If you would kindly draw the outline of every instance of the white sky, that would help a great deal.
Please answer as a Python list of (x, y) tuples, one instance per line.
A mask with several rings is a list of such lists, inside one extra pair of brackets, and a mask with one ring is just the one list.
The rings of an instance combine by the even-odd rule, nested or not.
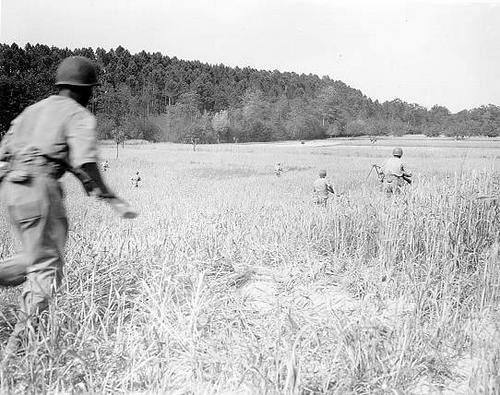
[(40, 43), (62, 47), (101, 47), (108, 49), (121, 45), (133, 53), (141, 51), (158, 52), (183, 59), (235, 66), (326, 75), (343, 81), (374, 99), (382, 101), (397, 98), (429, 107), (435, 104), (445, 105), (454, 112), (488, 103), (500, 105), (500, 0), (379, 1), (330, 0), (40, 0), (0, 0), (0, 43)]

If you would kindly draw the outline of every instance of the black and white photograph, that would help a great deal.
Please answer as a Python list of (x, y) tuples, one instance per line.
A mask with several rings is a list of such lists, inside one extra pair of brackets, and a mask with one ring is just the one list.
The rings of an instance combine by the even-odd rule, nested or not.
[(0, 0), (0, 394), (4, 394), (351, 395), (500, 395), (500, 0)]

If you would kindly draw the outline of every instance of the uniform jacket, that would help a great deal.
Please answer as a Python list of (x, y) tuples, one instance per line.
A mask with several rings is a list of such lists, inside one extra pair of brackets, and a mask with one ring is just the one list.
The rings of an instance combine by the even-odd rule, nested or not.
[[(76, 168), (86, 163), (97, 162), (98, 158), (96, 128), (96, 119), (87, 109), (71, 98), (57, 95), (53, 95), (28, 107), (12, 122), (11, 127), (2, 141), (0, 147), (0, 161), (10, 161), (14, 170), (19, 161), (25, 161), (24, 154), (29, 153), (39, 154), (53, 159), (59, 163), (65, 163), (72, 167)], [(65, 171), (64, 166), (52, 163), (55, 178), (61, 177)]]

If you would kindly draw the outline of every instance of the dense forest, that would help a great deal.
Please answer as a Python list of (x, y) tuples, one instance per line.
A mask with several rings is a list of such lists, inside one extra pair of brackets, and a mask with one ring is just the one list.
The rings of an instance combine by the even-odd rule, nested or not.
[(0, 134), (8, 129), (11, 120), (27, 106), (55, 92), (54, 81), (55, 70), (62, 59), (70, 55), (81, 55), (91, 58), (98, 64), (100, 85), (96, 90), (89, 108), (98, 117), (99, 138), (121, 140), (135, 138), (157, 141), (185, 142), (190, 141), (206, 142), (263, 141), (365, 135), (394, 135), (423, 133), (430, 136), (446, 135), (461, 138), (474, 135), (500, 136), (500, 106), (489, 105), (452, 114), (446, 107), (436, 105), (429, 109), (422, 106), (397, 99), (380, 103), (367, 98), (363, 93), (327, 76), (321, 77), (290, 72), (270, 71), (207, 64), (196, 61), (186, 61), (156, 53), (141, 52), (133, 55), (121, 46), (111, 50), (85, 48), (72, 50), (39, 45), (28, 44), (23, 48), (16, 45), (0, 44)]

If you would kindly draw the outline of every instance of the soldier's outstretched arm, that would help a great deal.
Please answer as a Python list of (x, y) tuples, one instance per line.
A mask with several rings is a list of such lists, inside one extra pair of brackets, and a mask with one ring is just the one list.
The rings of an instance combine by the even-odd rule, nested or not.
[(77, 168), (72, 169), (72, 173), (79, 179), (83, 186), (87, 195), (98, 197), (96, 198), (106, 199), (115, 197), (114, 193), (108, 188), (101, 176), (97, 163), (91, 162), (89, 163), (85, 163), (81, 166)]
[(129, 219), (137, 217), (138, 213), (126, 202), (115, 195), (107, 186), (101, 176), (97, 163), (93, 162), (83, 164), (81, 167), (72, 170), (72, 173), (79, 179), (88, 195), (91, 195), (103, 200), (112, 206), (121, 217)]
[(84, 187), (87, 194), (94, 196), (105, 201), (113, 207), (122, 218), (134, 218), (138, 215), (126, 202), (119, 198), (107, 187), (102, 178), (98, 166), (96, 119), (89, 111), (81, 108), (71, 117), (66, 129), (66, 138), (69, 149), (69, 157), (68, 166), (70, 171), (80, 180)]

